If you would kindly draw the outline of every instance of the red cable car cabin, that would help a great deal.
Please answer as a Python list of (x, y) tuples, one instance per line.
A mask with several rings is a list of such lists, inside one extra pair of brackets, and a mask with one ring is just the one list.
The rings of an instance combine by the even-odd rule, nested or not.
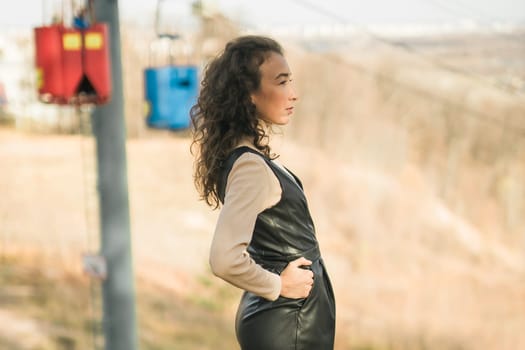
[(109, 101), (111, 90), (108, 33), (108, 25), (101, 23), (95, 23), (85, 29), (79, 29), (66, 27), (61, 24), (35, 28), (37, 80), (39, 99), (44, 102), (48, 103), (65, 104), (76, 103), (80, 104), (85, 103), (103, 104)]

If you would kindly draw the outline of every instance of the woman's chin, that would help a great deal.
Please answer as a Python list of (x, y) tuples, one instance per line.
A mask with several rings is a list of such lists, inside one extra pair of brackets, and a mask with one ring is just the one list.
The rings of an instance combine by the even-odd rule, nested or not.
[(290, 121), (290, 116), (292, 115), (285, 115), (278, 118), (267, 119), (263, 119), (264, 122), (268, 125), (275, 125), (282, 126), (287, 125)]

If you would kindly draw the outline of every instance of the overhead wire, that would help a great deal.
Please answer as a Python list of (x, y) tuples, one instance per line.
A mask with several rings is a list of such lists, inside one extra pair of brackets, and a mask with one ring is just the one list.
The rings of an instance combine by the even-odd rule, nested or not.
[(461, 102), (451, 100), (441, 95), (430, 93), (426, 90), (404, 82), (402, 82), (388, 75), (375, 71), (373, 71), (366, 67), (357, 63), (344, 60), (339, 57), (334, 57), (332, 56), (328, 58), (331, 62), (339, 64), (376, 78), (380, 78), (398, 86), (406, 91), (428, 99), (437, 100), (447, 107), (463, 111), (470, 117), (476, 118), (480, 121), (487, 123), (505, 130), (518, 136), (525, 138), (525, 127), (521, 127), (514, 125), (510, 125), (507, 120), (503, 122), (486, 113), (472, 109)]
[[(86, 233), (86, 240), (87, 250), (90, 251), (94, 248), (93, 246), (92, 237), (96, 229), (91, 219), (92, 209), (90, 211), (92, 195), (89, 189), (93, 185), (88, 176), (88, 170), (93, 170), (88, 164), (88, 152), (86, 149), (86, 137), (91, 136), (91, 126), (89, 121), (91, 112), (91, 106), (82, 106), (75, 106), (78, 123), (78, 131), (80, 138), (80, 143), (81, 167), (83, 185), (84, 217)], [(94, 349), (99, 349), (98, 340), (99, 331), (95, 321), (97, 318), (96, 306), (97, 302), (97, 296), (99, 293), (97, 283), (94, 282), (92, 278), (89, 278), (89, 312), (92, 319), (91, 329), (90, 327), (92, 347)]]
[(525, 95), (512, 85), (501, 81), (494, 82), (491, 80), (487, 80), (485, 76), (480, 75), (470, 70), (467, 70), (455, 67), (436, 59), (423, 54), (411, 45), (405, 42), (386, 38), (371, 31), (365, 26), (349, 20), (349, 19), (338, 14), (308, 0), (289, 0), (309, 10), (330, 18), (344, 25), (348, 25), (350, 24), (376, 41), (386, 45), (400, 49), (428, 62), (434, 66), (446, 71), (465, 76), (469, 78), (475, 79), (483, 83), (510, 95), (521, 97)]
[[(333, 56), (328, 58), (335, 63), (342, 64), (365, 73), (369, 75), (383, 79), (392, 83), (406, 90), (425, 98), (437, 100), (441, 103), (450, 108), (454, 108), (466, 112), (471, 117), (476, 118), (481, 121), (491, 124), (515, 135), (521, 137), (525, 137), (525, 127), (510, 124), (507, 119), (503, 122), (484, 112), (473, 109), (465, 104), (451, 99), (435, 93), (431, 93), (424, 89), (420, 88), (408, 83), (402, 82), (390, 76), (370, 69), (362, 65), (339, 58), (334, 58)], [(348, 24), (343, 17), (339, 15), (320, 7), (313, 5), (318, 12), (319, 13), (329, 16), (338, 21), (345, 24)], [(381, 37), (377, 39), (390, 43), (388, 40)], [(305, 0), (292, 0), (295, 2), (301, 3)], [(308, 6), (313, 4), (308, 2)]]
[[(499, 30), (499, 31), (494, 28), (498, 20), (493, 18), (489, 19), (490, 16), (478, 9), (473, 9), (458, 1), (452, 2), (444, 2), (440, 0), (426, 0), (430, 5), (452, 15), (464, 17), (465, 20), (472, 20), (475, 25), (480, 25), (484, 27), (484, 33), (492, 36), (493, 37), (504, 39), (507, 43), (515, 43), (522, 46), (525, 50), (525, 40), (519, 40), (515, 35)], [(496, 87), (502, 88), (504, 90), (512, 89), (511, 93), (519, 92), (518, 88), (516, 88), (514, 84), (499, 80), (491, 80), (492, 84)], [(525, 88), (525, 80), (519, 78), (519, 84)]]

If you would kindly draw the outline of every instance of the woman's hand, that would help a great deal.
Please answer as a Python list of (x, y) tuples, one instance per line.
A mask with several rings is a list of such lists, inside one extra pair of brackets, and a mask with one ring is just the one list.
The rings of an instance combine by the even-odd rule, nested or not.
[(306, 298), (309, 294), (312, 288), (314, 275), (313, 276), (313, 271), (301, 268), (301, 266), (308, 266), (312, 264), (312, 262), (303, 257), (302, 257), (290, 262), (282, 272), (280, 276), (281, 278), (281, 296), (293, 299)]

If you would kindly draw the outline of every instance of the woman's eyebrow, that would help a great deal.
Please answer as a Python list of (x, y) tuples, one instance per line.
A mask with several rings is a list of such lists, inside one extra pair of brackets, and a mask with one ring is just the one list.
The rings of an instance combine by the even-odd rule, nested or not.
[(287, 78), (291, 76), (291, 73), (281, 73), (277, 75), (274, 79), (275, 80), (282, 78), (282, 77)]

